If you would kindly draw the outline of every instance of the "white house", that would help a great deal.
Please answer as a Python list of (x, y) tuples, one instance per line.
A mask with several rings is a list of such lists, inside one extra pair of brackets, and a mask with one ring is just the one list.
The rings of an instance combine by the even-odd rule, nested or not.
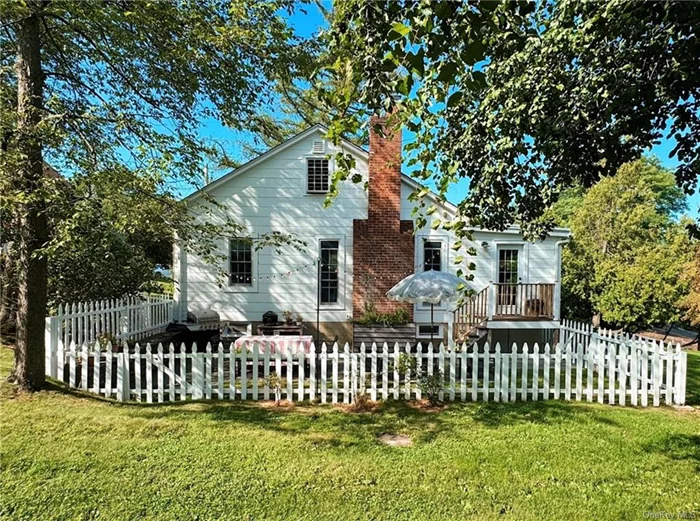
[[(174, 270), (178, 316), (183, 321), (189, 311), (214, 310), (223, 320), (242, 325), (259, 323), (266, 311), (301, 313), (308, 334), (316, 334), (317, 309), (322, 337), (352, 341), (352, 319), (360, 317), (370, 305), (380, 312), (390, 312), (407, 305), (419, 339), (431, 336), (429, 304), (406, 305), (388, 301), (384, 293), (398, 281), (417, 270), (432, 269), (456, 271), (455, 258), (464, 256), (463, 270), (470, 261), (475, 263), (474, 279), (468, 284), (478, 293), (458, 310), (455, 303), (443, 303), (435, 308), (437, 326), (432, 333), (446, 337), (451, 329), (457, 339), (488, 334), (491, 339), (509, 342), (550, 334), (558, 327), (560, 291), (559, 279), (561, 248), (570, 232), (556, 228), (546, 240), (527, 243), (514, 225), (500, 232), (475, 229), (474, 240), (455, 252), (455, 235), (441, 229), (432, 230), (430, 225), (417, 230), (411, 214), (415, 204), (408, 197), (419, 185), (401, 172), (401, 132), (386, 135), (371, 132), (369, 152), (347, 141), (341, 146), (356, 159), (356, 173), (369, 183), (342, 182), (338, 196), (328, 208), (323, 208), (336, 149), (324, 139), (325, 127), (316, 125), (208, 185), (186, 198), (192, 213), (200, 219), (222, 219), (229, 215), (246, 228), (250, 237), (276, 231), (290, 233), (307, 244), (304, 251), (286, 245), (279, 253), (268, 247), (258, 251), (246, 241), (231, 237), (220, 237), (218, 250), (227, 260), (223, 266), (213, 266), (176, 244), (174, 254)], [(432, 215), (443, 220), (455, 217), (456, 210), (451, 204), (438, 204), (438, 212)], [(476, 250), (476, 257), (466, 254), (471, 246)], [(221, 281), (222, 267), (228, 278)], [(207, 199), (220, 203), (214, 207)]]

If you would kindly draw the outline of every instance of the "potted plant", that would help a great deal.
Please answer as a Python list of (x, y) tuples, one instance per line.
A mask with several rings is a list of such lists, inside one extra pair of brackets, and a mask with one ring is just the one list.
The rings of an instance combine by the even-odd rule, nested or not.
[(300, 313), (296, 313), (296, 324), (300, 326), (303, 325), (303, 317)]
[(283, 312), (283, 318), (284, 320), (287, 325), (291, 325), (293, 320), (293, 316), (294, 316), (293, 312), (289, 310), (287, 310)]

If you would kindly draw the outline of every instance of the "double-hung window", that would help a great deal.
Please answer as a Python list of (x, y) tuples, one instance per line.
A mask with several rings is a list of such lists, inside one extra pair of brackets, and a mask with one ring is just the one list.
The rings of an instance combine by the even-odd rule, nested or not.
[(339, 264), (338, 260), (339, 250), (339, 241), (335, 240), (322, 240), (320, 244), (320, 255), (321, 265), (319, 270), (320, 302), (323, 305), (337, 304), (339, 299)]
[(229, 286), (253, 286), (253, 255), (251, 242), (243, 239), (231, 239), (229, 245)]

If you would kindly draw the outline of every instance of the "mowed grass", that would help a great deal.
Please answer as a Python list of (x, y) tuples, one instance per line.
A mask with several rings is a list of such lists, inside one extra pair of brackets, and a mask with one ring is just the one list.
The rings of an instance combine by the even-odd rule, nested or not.
[[(73, 394), (58, 388), (30, 396), (17, 394), (12, 386), (4, 383), (1, 395), (2, 474), (0, 478), (0, 519), (291, 519), (495, 519), (602, 520), (643, 519), (658, 514), (700, 516), (700, 410), (641, 409), (558, 402), (503, 404), (450, 404), (438, 413), (391, 402), (373, 412), (354, 413), (327, 406), (309, 405), (283, 409), (252, 403), (206, 402), (177, 405), (124, 405)], [(691, 352), (687, 395), (696, 405), (700, 400), (700, 355)], [(400, 448), (381, 445), (376, 438), (385, 432), (410, 435), (414, 446)], [(12, 352), (3, 346), (0, 350), (0, 372), (8, 374)]]

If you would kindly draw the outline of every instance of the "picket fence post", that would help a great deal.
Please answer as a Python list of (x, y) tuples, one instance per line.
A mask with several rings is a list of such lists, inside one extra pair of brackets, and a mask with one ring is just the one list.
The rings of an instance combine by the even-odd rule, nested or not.
[[(169, 384), (168, 391), (168, 396), (169, 402), (175, 402), (175, 373), (175, 357), (174, 344), (171, 342), (169, 346), (169, 367), (168, 365), (169, 373), (168, 380)], [(221, 390), (220, 395), (224, 393)]]
[(501, 348), (500, 343), (497, 343), (495, 348), (494, 363), (494, 401), (499, 403), (502, 392), (501, 375)]
[(389, 368), (389, 352), (388, 343), (384, 342), (382, 349), (382, 399), (387, 400), (389, 396), (389, 382), (388, 378)]
[(666, 369), (665, 376), (665, 393), (664, 400), (666, 405), (672, 405), (673, 375), (673, 351), (670, 343), (666, 345), (665, 358)]
[(338, 399), (338, 372), (339, 354), (338, 343), (334, 342), (333, 346), (332, 357), (332, 403), (337, 405)]
[[(304, 372), (305, 370), (305, 358), (304, 351), (301, 345), (299, 345), (298, 354), (297, 352), (298, 360), (298, 400), (303, 401), (305, 397), (305, 388), (304, 390), (305, 380)], [(256, 391), (254, 399), (257, 399), (257, 389)]]
[(121, 353), (117, 353), (117, 401), (127, 401), (130, 397), (130, 382), (129, 359), (129, 349), (126, 343), (123, 346)]
[(325, 342), (321, 345), (321, 403), (323, 404), (327, 403), (327, 346)]
[(343, 392), (344, 394), (343, 399), (344, 403), (349, 404), (350, 402), (350, 368), (350, 360), (349, 345), (347, 342), (344, 344), (343, 355)]
[(372, 342), (371, 351), (371, 400), (376, 402), (377, 398), (377, 349), (376, 342)]
[(316, 345), (312, 342), (310, 349), (309, 377), (310, 379), (309, 394), (309, 398), (312, 402), (316, 399), (317, 385), (316, 352)]
[(487, 403), (489, 399), (489, 391), (490, 383), (489, 379), (490, 375), (490, 347), (488, 343), (486, 343), (483, 355), (483, 375), (482, 400)]
[(397, 341), (394, 345), (393, 360), (393, 387), (392, 391), (394, 400), (398, 400), (399, 396), (399, 360), (400, 358), (399, 345)]
[(540, 351), (539, 343), (535, 343), (533, 349), (533, 400), (538, 402), (539, 396), (539, 373)]

